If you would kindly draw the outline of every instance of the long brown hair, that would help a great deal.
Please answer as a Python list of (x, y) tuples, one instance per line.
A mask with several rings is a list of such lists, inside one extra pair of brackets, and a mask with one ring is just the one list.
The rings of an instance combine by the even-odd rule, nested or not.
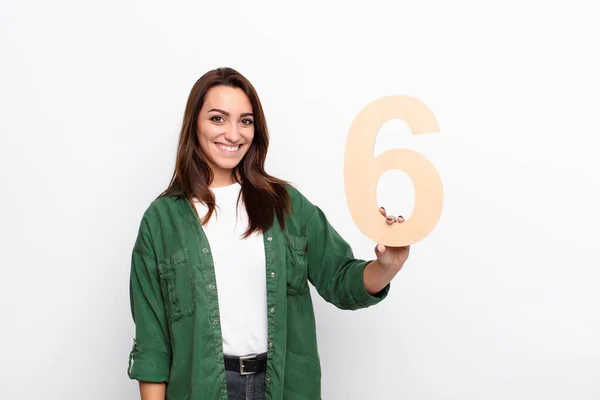
[(282, 230), (285, 224), (285, 214), (291, 211), (290, 199), (286, 188), (287, 182), (267, 174), (264, 168), (269, 142), (268, 130), (261, 102), (254, 87), (242, 74), (231, 68), (217, 68), (206, 73), (197, 80), (190, 92), (185, 110), (178, 146), (175, 169), (168, 188), (158, 196), (185, 197), (189, 202), (194, 196), (208, 207), (208, 212), (201, 220), (202, 225), (209, 221), (216, 208), (214, 195), (208, 187), (213, 178), (213, 174), (206, 160), (206, 156), (199, 144), (197, 133), (198, 127), (197, 120), (208, 90), (219, 85), (223, 85), (241, 89), (248, 97), (253, 108), (254, 120), (254, 137), (250, 147), (241, 161), (232, 171), (233, 180), (240, 183), (242, 188), (240, 195), (243, 200), (249, 218), (249, 225), (243, 237), (247, 237), (257, 231), (263, 232), (271, 227), (276, 214)]

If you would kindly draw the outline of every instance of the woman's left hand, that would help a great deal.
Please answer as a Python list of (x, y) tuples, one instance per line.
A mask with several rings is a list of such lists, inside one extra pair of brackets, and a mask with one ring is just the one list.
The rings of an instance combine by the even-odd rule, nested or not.
[[(375, 248), (375, 253), (380, 264), (385, 267), (400, 270), (408, 258), (410, 250), (410, 246), (392, 247), (379, 244)], [(389, 225), (396, 223), (401, 223), (405, 221), (403, 217), (401, 216), (396, 217), (391, 215), (387, 215), (385, 208), (381, 207), (379, 211), (385, 218), (386, 223)]]

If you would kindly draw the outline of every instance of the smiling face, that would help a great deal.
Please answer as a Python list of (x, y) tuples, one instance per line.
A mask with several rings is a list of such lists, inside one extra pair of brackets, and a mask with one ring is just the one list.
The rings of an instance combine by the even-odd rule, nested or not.
[(251, 145), (254, 137), (254, 118), (252, 106), (249, 99), (242, 89), (220, 85), (212, 88), (207, 91), (202, 107), (199, 113), (197, 122), (198, 130), (197, 134), (200, 146), (206, 157), (214, 177), (211, 186), (215, 187), (224, 186), (233, 183), (232, 171), (239, 163), (247, 152)]

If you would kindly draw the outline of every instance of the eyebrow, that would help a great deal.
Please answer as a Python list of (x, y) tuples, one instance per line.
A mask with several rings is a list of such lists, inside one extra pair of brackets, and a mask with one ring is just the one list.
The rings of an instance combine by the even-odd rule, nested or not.
[[(214, 111), (219, 112), (227, 116), (230, 116), (230, 113), (226, 111), (219, 109), (214, 108), (212, 109), (211, 109), (207, 112), (212, 112)], [(241, 116), (243, 117), (250, 116), (254, 116), (253, 113), (242, 113)]]

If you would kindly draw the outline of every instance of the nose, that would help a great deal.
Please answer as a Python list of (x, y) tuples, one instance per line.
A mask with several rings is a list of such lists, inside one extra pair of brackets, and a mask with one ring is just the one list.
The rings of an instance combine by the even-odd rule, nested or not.
[(234, 142), (232, 143), (238, 142), (241, 137), (239, 130), (239, 128), (235, 122), (233, 122), (228, 126), (228, 130), (227, 128), (225, 134), (225, 139), (230, 142)]

